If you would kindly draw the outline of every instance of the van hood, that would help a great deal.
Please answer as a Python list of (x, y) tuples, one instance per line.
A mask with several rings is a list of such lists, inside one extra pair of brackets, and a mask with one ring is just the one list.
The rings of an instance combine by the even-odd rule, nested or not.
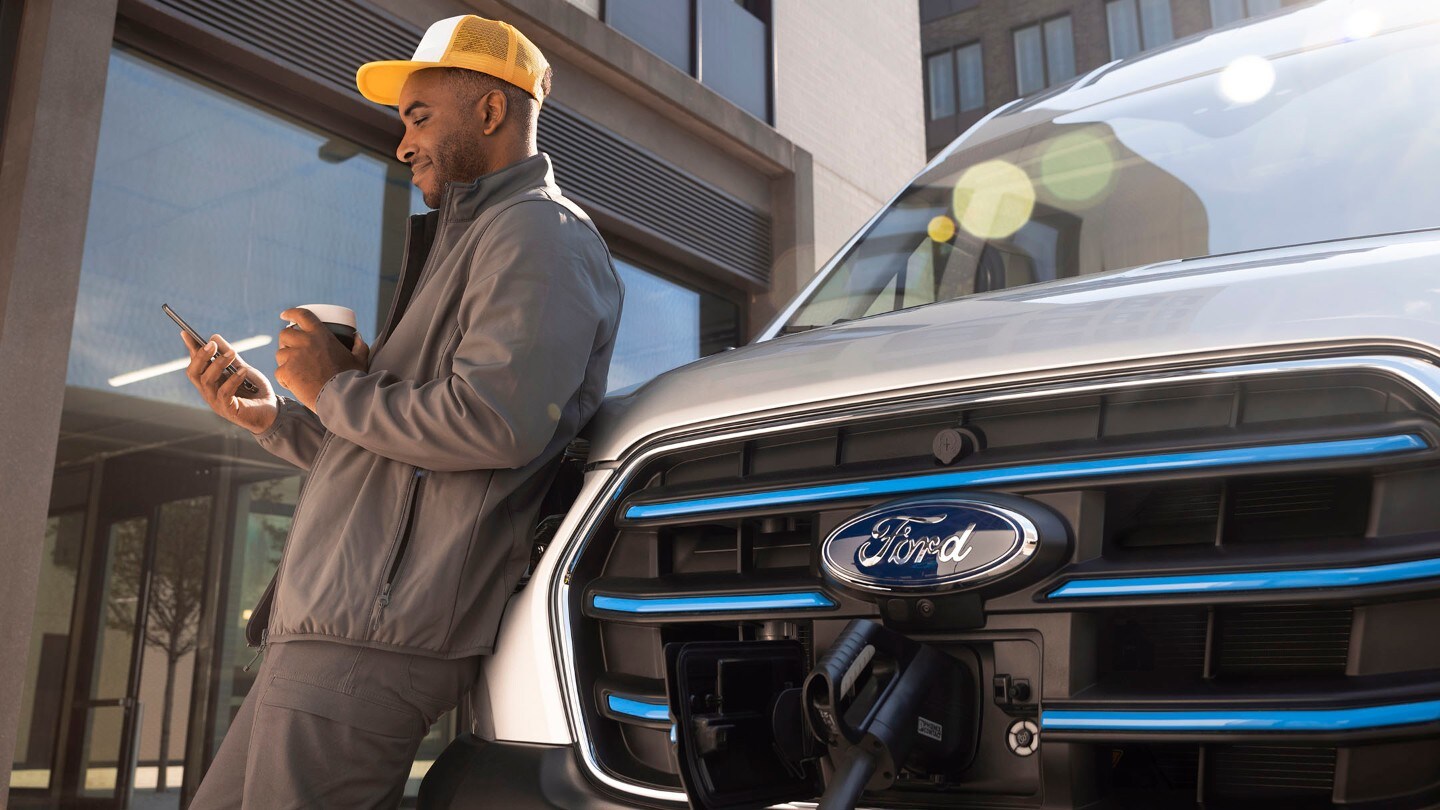
[(1249, 355), (1297, 354), (1338, 347), (1403, 346), (1433, 355), (1440, 354), (1440, 231), (1434, 230), (1164, 263), (969, 297), (781, 337), (715, 355), (663, 374), (629, 395), (607, 400), (591, 427), (591, 462), (614, 461), (637, 445), (662, 436), (947, 389), (977, 390), (1107, 371), (1224, 359), (1228, 364)]

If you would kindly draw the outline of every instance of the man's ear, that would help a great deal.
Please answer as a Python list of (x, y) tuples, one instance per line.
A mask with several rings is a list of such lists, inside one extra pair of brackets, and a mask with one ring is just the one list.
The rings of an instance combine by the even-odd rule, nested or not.
[(494, 134), (504, 122), (508, 114), (508, 100), (505, 93), (499, 90), (492, 90), (482, 96), (477, 103), (476, 114), (480, 122), (482, 134), (488, 136)]

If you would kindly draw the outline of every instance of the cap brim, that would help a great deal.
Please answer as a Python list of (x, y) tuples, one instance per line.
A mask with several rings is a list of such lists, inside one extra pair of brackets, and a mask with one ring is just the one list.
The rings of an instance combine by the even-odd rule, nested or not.
[(445, 66), (439, 63), (408, 61), (378, 61), (364, 64), (357, 70), (356, 79), (357, 87), (362, 96), (373, 102), (390, 106), (398, 106), (401, 91), (408, 77), (419, 70)]

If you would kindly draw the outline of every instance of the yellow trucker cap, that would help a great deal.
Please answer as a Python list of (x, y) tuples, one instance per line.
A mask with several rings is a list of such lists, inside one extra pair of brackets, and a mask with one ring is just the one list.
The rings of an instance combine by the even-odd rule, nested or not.
[(418, 70), (437, 67), (465, 68), (488, 74), (521, 88), (543, 103), (542, 81), (548, 64), (540, 50), (517, 29), (510, 24), (473, 15), (462, 15), (435, 22), (428, 28), (410, 61), (377, 61), (364, 64), (357, 70), (356, 81), (360, 93), (369, 100), (391, 106), (398, 105), (400, 92), (407, 78)]

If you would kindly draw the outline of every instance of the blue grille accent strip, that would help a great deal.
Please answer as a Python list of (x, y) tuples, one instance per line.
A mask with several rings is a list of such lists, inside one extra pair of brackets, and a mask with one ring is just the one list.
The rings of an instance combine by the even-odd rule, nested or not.
[(1214, 593), (1347, 587), (1393, 583), (1440, 576), (1440, 558), (1404, 562), (1340, 568), (1121, 578), (1074, 580), (1051, 592), (1048, 597), (1054, 599), (1067, 598), (1138, 596), (1151, 596), (1184, 593)]
[(1440, 700), (1355, 708), (1320, 710), (1259, 710), (1153, 711), (1089, 711), (1059, 710), (1042, 712), (1041, 728), (1051, 730), (1100, 731), (1281, 732), (1342, 731), (1384, 727), (1440, 721)]
[(752, 508), (794, 506), (844, 499), (902, 495), (936, 490), (1037, 481), (1076, 479), (1119, 474), (1133, 474), (1307, 461), (1320, 461), (1399, 453), (1428, 449), (1430, 444), (1419, 434), (1400, 434), (1368, 438), (1246, 447), (956, 471), (895, 478), (791, 488), (773, 491), (630, 505), (624, 517), (637, 520), (685, 516)]
[(767, 593), (678, 597), (626, 597), (597, 594), (592, 597), (592, 605), (595, 609), (636, 614), (671, 614), (725, 612), (759, 610), (820, 609), (835, 607), (835, 602), (819, 590), (787, 593)]
[(607, 696), (608, 707), (613, 712), (646, 720), (657, 721), (669, 720), (669, 714), (668, 705), (663, 703), (655, 703), (634, 698), (623, 697), (612, 694)]

